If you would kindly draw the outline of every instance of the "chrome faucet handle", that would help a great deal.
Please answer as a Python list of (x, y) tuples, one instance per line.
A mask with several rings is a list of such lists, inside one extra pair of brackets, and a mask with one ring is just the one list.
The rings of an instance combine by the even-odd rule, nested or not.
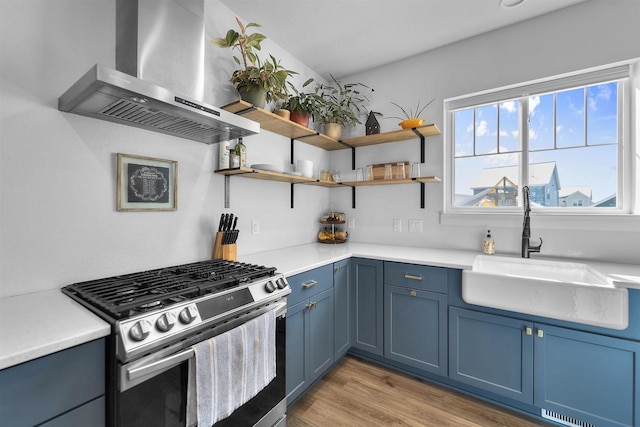
[(530, 246), (529, 249), (532, 252), (540, 252), (543, 242), (542, 238), (538, 238), (540, 241), (539, 245), (535, 246)]

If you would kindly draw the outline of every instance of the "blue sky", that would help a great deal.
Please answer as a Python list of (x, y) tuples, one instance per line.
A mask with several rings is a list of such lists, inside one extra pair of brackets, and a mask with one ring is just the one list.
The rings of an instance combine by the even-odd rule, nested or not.
[[(591, 187), (593, 202), (599, 201), (617, 191), (617, 82), (588, 87), (582, 88), (557, 92), (556, 97), (557, 112), (554, 125), (554, 93), (537, 95), (529, 97), (530, 123), (529, 131), (530, 163), (556, 161), (561, 187)], [(476, 117), (474, 126), (472, 109), (456, 111), (455, 136), (456, 166), (456, 194), (471, 194), (470, 185), (482, 168), (513, 165), (517, 164), (519, 146), (518, 101), (509, 101), (475, 108)], [(477, 157), (459, 157), (473, 154), (474, 130), (476, 139), (476, 155), (484, 155)], [(555, 131), (557, 149), (553, 149)]]

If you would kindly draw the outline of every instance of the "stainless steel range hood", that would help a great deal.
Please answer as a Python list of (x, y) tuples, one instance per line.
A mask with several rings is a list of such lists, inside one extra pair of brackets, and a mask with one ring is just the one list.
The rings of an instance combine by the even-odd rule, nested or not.
[(258, 123), (217, 108), (201, 101), (204, 88), (204, 0), (116, 0), (116, 70), (99, 65), (93, 67), (59, 98), (59, 110), (87, 116), (210, 144), (259, 133), (260, 128)]

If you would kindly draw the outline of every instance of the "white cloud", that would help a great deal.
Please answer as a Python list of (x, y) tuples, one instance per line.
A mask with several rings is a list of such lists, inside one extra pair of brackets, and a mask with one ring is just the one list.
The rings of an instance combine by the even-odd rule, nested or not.
[(588, 100), (588, 106), (591, 111), (595, 111), (598, 109), (598, 105), (600, 101), (607, 101), (610, 99), (612, 92), (610, 85), (599, 85), (596, 87), (597, 93), (593, 96), (589, 96), (587, 102)]
[(511, 131), (511, 133), (512, 137), (517, 138), (519, 137), (519, 130), (515, 130)]
[(529, 98), (529, 110), (531, 115), (533, 115), (536, 109), (540, 103), (540, 96), (533, 96)]
[(557, 125), (556, 128), (556, 133), (559, 133), (563, 130), (563, 126), (561, 125)]
[(466, 133), (472, 133), (473, 131), (473, 124), (469, 124), (466, 129)]
[(504, 109), (505, 110), (509, 113), (512, 113), (517, 112), (517, 105), (515, 101), (508, 101), (500, 104), (500, 108)]
[(482, 120), (477, 127), (476, 131), (476, 135), (479, 136), (483, 136), (487, 134), (489, 130), (487, 121), (483, 120)]
[(538, 133), (533, 129), (530, 128), (529, 131), (529, 139), (536, 139), (538, 137)]

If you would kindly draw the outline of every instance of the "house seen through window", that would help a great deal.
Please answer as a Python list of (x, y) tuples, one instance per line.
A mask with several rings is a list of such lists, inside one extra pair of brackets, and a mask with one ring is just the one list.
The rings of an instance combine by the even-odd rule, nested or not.
[[(452, 197), (450, 203), (455, 208), (503, 208), (521, 206), (520, 189), (525, 185), (529, 185), (532, 208), (590, 208), (620, 208), (620, 189), (621, 113), (622, 79), (610, 80), (572, 87), (547, 90), (554, 85), (541, 86), (547, 91), (500, 99), (501, 94), (473, 98), (455, 102), (448, 106), (451, 134)], [(505, 91), (512, 96), (515, 92)]]

